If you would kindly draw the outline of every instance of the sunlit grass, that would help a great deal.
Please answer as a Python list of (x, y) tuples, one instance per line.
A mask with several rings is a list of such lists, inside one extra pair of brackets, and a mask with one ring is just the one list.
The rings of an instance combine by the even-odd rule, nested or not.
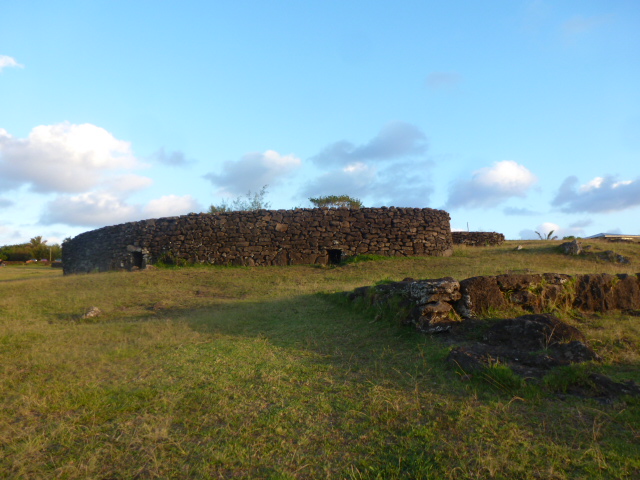
[[(574, 396), (559, 400), (553, 392), (562, 390), (562, 378), (549, 380), (550, 387), (531, 387), (497, 366), (486, 379), (464, 380), (443, 361), (449, 349), (436, 338), (421, 335), (387, 318), (378, 319), (336, 301), (331, 294), (388, 279), (453, 277), (458, 279), (510, 271), (633, 273), (640, 261), (639, 245), (602, 245), (633, 259), (630, 267), (565, 257), (552, 250), (559, 242), (520, 242), (525, 250), (515, 251), (516, 241), (490, 248), (457, 247), (454, 257), (401, 258), (359, 262), (337, 267), (300, 266), (263, 268), (198, 267), (71, 276), (9, 267), (0, 268), (0, 470), (6, 478), (364, 478), (635, 478), (640, 470), (640, 401), (626, 398), (608, 406)], [(599, 367), (617, 379), (638, 378), (639, 316), (619, 314), (581, 319), (579, 325), (605, 362)], [(95, 305), (103, 315), (83, 321), (81, 315)]]

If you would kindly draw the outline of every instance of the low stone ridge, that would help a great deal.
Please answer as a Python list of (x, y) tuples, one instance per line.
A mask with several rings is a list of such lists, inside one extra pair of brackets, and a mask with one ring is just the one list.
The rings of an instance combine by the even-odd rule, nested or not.
[(169, 263), (202, 263), (241, 266), (339, 263), (345, 257), (363, 254), (394, 256), (430, 255), (449, 256), (453, 252), (449, 213), (441, 210), (430, 209), (384, 207), (353, 209), (344, 208), (330, 209), (261, 210), (246, 212), (230, 212), (215, 214), (193, 214), (177, 217), (154, 219), (107, 227), (83, 233), (64, 243), (63, 254), (64, 274), (124, 269), (131, 270), (162, 261)]
[(452, 233), (453, 243), (457, 245), (482, 246), (490, 246), (501, 245), (505, 240), (504, 234), (493, 232), (473, 232), (457, 231)]
[(406, 323), (414, 325), (420, 331), (432, 333), (449, 330), (451, 322), (459, 318), (473, 318), (498, 310), (514, 306), (533, 313), (567, 309), (574, 309), (586, 312), (604, 312), (612, 310), (640, 310), (640, 274), (587, 274), (571, 275), (552, 273), (539, 274), (509, 274), (472, 277), (459, 282), (450, 277), (431, 280), (415, 280), (409, 278), (399, 282), (371, 287), (362, 287), (349, 294), (350, 299), (367, 298), (374, 304), (388, 302), (395, 297), (400, 297), (405, 306), (412, 306), (407, 311)]

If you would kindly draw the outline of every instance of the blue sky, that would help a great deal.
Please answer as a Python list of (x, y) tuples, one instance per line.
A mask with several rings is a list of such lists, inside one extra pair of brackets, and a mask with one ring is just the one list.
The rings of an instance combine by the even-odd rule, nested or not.
[(361, 199), (366, 206), (441, 207), (452, 215), (451, 228), (503, 232), (509, 239), (536, 238), (535, 232), (583, 236), (604, 232), (640, 234), (640, 1), (498, 1), (477, 2), (249, 1), (0, 1), (0, 245), (21, 243), (38, 234), (53, 243), (87, 230), (128, 221), (196, 212), (267, 185), (271, 208), (309, 207), (309, 196), (347, 194)]

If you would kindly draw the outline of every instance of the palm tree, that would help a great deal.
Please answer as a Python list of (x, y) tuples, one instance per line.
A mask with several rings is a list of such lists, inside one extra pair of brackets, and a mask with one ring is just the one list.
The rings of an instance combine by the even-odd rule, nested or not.
[(551, 230), (546, 236), (546, 237), (540, 234), (539, 232), (535, 231), (535, 232), (539, 237), (542, 240), (555, 240), (559, 237), (555, 236), (551, 237), (554, 232), (554, 230)]

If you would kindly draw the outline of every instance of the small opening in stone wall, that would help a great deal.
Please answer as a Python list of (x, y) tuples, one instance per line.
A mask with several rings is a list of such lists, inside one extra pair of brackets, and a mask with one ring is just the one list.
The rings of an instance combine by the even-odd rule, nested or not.
[(132, 256), (133, 265), (131, 266), (136, 267), (142, 269), (143, 267), (143, 253), (141, 252), (131, 252)]
[(342, 250), (336, 249), (329, 249), (327, 250), (328, 256), (328, 260), (329, 264), (336, 265), (340, 264), (342, 260), (343, 254)]

